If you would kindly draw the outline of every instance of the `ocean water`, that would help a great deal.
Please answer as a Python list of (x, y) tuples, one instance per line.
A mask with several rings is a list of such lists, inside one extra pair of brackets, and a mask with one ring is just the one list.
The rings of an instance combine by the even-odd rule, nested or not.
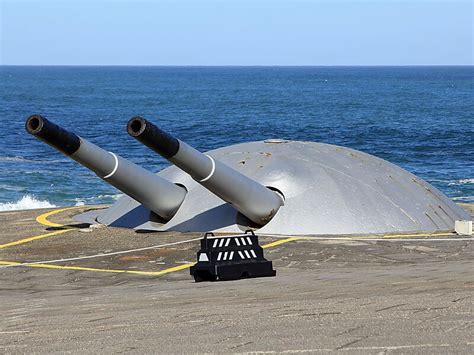
[(92, 173), (26, 133), (24, 127), (25, 118), (34, 113), (39, 113), (107, 150), (113, 151), (153, 171), (161, 169), (169, 164), (126, 134), (126, 123), (133, 115), (142, 115), (189, 144), (202, 151), (242, 142), (275, 138), (317, 141), (350, 147), (378, 156), (402, 167), (426, 180), (458, 202), (474, 202), (474, 67), (20, 67), (0, 66), (0, 210), (114, 202), (121, 194)]

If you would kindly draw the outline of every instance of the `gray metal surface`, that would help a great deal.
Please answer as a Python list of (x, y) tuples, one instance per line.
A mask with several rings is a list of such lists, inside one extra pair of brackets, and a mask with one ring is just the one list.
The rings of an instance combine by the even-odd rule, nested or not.
[[(277, 212), (284, 202), (281, 196), (250, 178), (231, 168), (227, 165), (209, 155), (202, 154), (182, 141), (180, 141), (180, 148), (176, 155), (169, 159), (174, 164), (191, 175), (194, 179), (207, 189), (231, 205), (249, 219), (258, 225), (264, 225), (270, 221)], [(207, 160), (207, 165), (201, 162)]]
[(70, 157), (85, 166), (94, 171), (98, 176), (148, 208), (164, 219), (169, 219), (174, 215), (184, 199), (187, 191), (182, 187), (178, 186), (135, 164), (115, 154), (108, 152), (97, 146), (81, 138), (81, 144), (79, 149), (73, 154)]
[[(206, 153), (211, 157), (226, 164), (263, 185), (275, 188), (282, 192), (285, 198), (285, 204), (268, 224), (259, 229), (259, 234), (302, 235), (327, 234), (356, 234), (430, 232), (453, 230), (455, 219), (470, 219), (469, 214), (428, 183), (395, 165), (376, 157), (344, 147), (312, 142), (284, 141), (273, 141), (245, 143), (222, 148)], [(170, 181), (184, 185), (188, 192), (182, 205), (172, 219), (164, 225), (150, 220), (148, 210), (129, 197), (124, 196), (111, 207), (95, 216), (103, 224), (149, 230), (241, 232), (250, 224), (231, 206), (208, 191), (180, 169), (172, 166), (157, 174)], [(77, 219), (90, 221), (94, 218), (89, 215)]]

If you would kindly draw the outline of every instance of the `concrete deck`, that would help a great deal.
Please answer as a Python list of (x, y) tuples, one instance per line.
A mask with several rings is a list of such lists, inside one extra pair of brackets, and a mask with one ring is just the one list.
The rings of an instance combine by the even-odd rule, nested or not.
[[(354, 239), (323, 238), (289, 240), (261, 237), (261, 244), (271, 244), (265, 249), (266, 257), (272, 260), (277, 271), (277, 277), (212, 283), (194, 283), (189, 274), (189, 262), (194, 262), (200, 235), (172, 233), (142, 233), (116, 228), (89, 228), (72, 220), (71, 216), (92, 207), (83, 207), (64, 210), (38, 210), (0, 213), (1, 232), (0, 239), (0, 352), (5, 353), (97, 352), (168, 353), (299, 353), (342, 352), (368, 354), (391, 353), (474, 353), (473, 291), (474, 287), (473, 238), (449, 235)], [(474, 204), (463, 207), (474, 213)]]

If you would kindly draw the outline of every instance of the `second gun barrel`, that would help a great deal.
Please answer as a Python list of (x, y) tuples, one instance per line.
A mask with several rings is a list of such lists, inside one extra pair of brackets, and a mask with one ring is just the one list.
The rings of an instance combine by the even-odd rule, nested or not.
[(230, 204), (250, 220), (259, 225), (264, 225), (274, 216), (283, 204), (283, 197), (249, 177), (244, 175), (225, 164), (209, 156), (198, 151), (187, 144), (175, 138), (141, 117), (134, 117), (129, 122), (127, 128), (129, 134), (189, 174), (195, 180), (214, 194)]

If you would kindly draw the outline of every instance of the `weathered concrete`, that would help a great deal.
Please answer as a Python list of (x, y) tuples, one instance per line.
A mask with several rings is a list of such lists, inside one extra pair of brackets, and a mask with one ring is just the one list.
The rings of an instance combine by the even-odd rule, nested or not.
[[(309, 353), (337, 351), (355, 353), (474, 353), (473, 285), (473, 239), (453, 236), (422, 239), (416, 238), (377, 240), (343, 240), (331, 239), (299, 240), (266, 249), (266, 256), (274, 262), (278, 277), (213, 283), (193, 283), (187, 269), (158, 276), (8, 265), (0, 265), (0, 352), (5, 353), (95, 352), (176, 353), (276, 352)], [(198, 245), (197, 241), (161, 247), (152, 247), (197, 238), (197, 234), (161, 233), (139, 233), (119, 228), (82, 229), (71, 219), (71, 215), (88, 208), (84, 207), (55, 214), (48, 220), (65, 225), (71, 224), (78, 229), (21, 244), (0, 248), (0, 261), (34, 262), (94, 255), (147, 247), (154, 248), (114, 255), (45, 264), (52, 265), (155, 272), (194, 261)], [(61, 227), (46, 227), (35, 222), (35, 217), (46, 211), (0, 212), (0, 245), (55, 230)], [(260, 240), (263, 245), (275, 240), (266, 236)], [(474, 210), (472, 205), (463, 208)]]

